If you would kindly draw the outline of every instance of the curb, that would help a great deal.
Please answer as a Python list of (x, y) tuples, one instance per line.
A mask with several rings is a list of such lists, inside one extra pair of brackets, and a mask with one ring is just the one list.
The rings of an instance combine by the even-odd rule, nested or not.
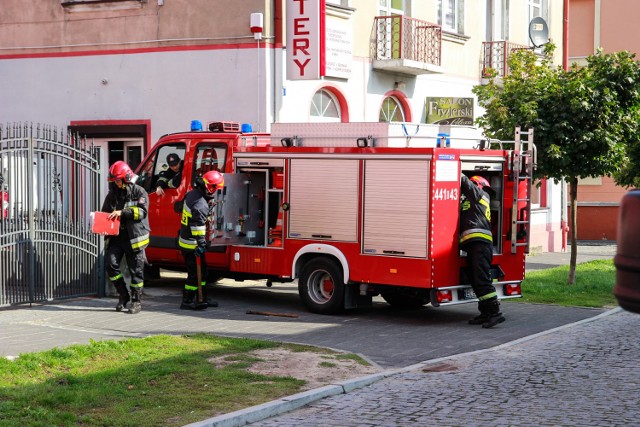
[(183, 427), (239, 427), (271, 417), (295, 410), (321, 399), (341, 394), (346, 394), (357, 389), (365, 387), (384, 379), (395, 375), (420, 369), (445, 361), (454, 360), (468, 356), (489, 352), (512, 346), (581, 324), (595, 321), (622, 311), (619, 306), (598, 315), (531, 335), (506, 343), (485, 349), (433, 359), (398, 369), (387, 370), (366, 376), (340, 382), (293, 395), (201, 421), (189, 424)]

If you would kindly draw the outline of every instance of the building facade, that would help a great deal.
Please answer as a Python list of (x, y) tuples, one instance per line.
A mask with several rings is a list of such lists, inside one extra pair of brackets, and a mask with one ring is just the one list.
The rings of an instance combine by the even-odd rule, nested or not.
[[(640, 2), (617, 0), (569, 0), (568, 63), (583, 64), (586, 58), (601, 47), (606, 54), (625, 50), (638, 54), (640, 50), (640, 39), (633, 36), (635, 26), (640, 19)], [(578, 240), (615, 240), (617, 235), (618, 213), (620, 202), (627, 190), (616, 185), (611, 177), (581, 178), (578, 188), (577, 227)]]
[[(562, 61), (563, 0), (108, 0), (4, 0), (0, 16), (0, 90), (4, 97), (0, 112), (1, 122), (40, 122), (56, 125), (93, 138), (102, 149), (105, 165), (123, 159), (135, 167), (154, 142), (163, 134), (188, 129), (191, 121), (232, 121), (250, 124), (254, 130), (269, 131), (273, 122), (374, 122), (451, 123), (471, 128), (472, 121), (482, 113), (471, 90), (482, 81), (488, 66), (506, 74), (506, 58), (513, 49), (531, 46), (529, 31), (532, 18), (543, 17), (549, 29), (549, 38), (558, 45), (557, 63)], [(533, 250), (553, 251), (561, 249), (561, 189), (549, 182), (535, 191), (531, 238)], [(315, 61), (317, 45), (324, 53), (317, 69)]]

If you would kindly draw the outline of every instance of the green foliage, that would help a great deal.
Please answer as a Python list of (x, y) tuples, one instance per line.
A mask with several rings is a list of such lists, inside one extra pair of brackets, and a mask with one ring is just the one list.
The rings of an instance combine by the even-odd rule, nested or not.
[[(182, 337), (161, 335), (140, 339), (128, 339), (117, 341), (93, 341), (88, 345), (78, 345), (42, 352), (24, 354), (12, 362), (0, 357), (0, 426), (68, 426), (72, 425), (93, 426), (178, 426), (248, 407), (298, 392), (305, 381), (289, 377), (269, 376), (248, 372), (245, 368), (259, 360), (246, 354), (254, 350), (287, 346), (279, 343), (249, 339), (224, 338), (203, 334)], [(208, 360), (212, 357), (222, 357), (236, 362), (219, 368)], [(315, 351), (315, 348), (298, 346), (300, 350)]]
[(485, 115), (477, 119), (477, 123), (484, 128), (488, 136), (501, 139), (513, 139), (513, 128), (520, 125), (523, 129), (534, 128), (535, 140), (538, 151), (538, 164), (537, 177), (554, 177), (555, 181), (581, 177), (614, 176), (620, 185), (634, 185), (638, 183), (636, 176), (640, 162), (640, 135), (639, 131), (640, 115), (640, 69), (634, 55), (626, 51), (608, 54), (599, 51), (588, 58), (586, 66), (581, 67), (575, 66), (566, 71), (559, 67), (552, 67), (554, 45), (548, 44), (540, 61), (534, 52), (527, 50), (516, 51), (509, 58), (509, 74), (504, 78), (502, 87), (493, 79), (486, 85), (474, 87), (473, 91), (478, 97), (479, 104), (486, 109)]
[(535, 303), (554, 304), (566, 306), (576, 306), (600, 308), (617, 306), (617, 302), (613, 294), (613, 289), (615, 282), (615, 267), (612, 260), (597, 260), (577, 265), (577, 282), (572, 286), (566, 286), (566, 279), (569, 267), (565, 266), (536, 271), (528, 272), (522, 284), (523, 298), (513, 301)]

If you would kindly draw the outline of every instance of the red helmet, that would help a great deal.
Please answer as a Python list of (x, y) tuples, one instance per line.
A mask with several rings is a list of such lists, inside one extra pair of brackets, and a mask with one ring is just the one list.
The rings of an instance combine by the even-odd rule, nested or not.
[(202, 176), (202, 180), (204, 184), (204, 187), (209, 195), (213, 195), (218, 189), (222, 189), (224, 186), (224, 179), (223, 174), (217, 171), (209, 171)]
[(469, 179), (476, 184), (479, 188), (484, 189), (485, 187), (489, 187), (490, 189), (490, 184), (484, 177), (480, 176), (474, 176)]
[(115, 181), (117, 179), (122, 179), (124, 183), (128, 183), (132, 181), (134, 174), (130, 167), (123, 161), (117, 161), (110, 167), (108, 181), (111, 182)]

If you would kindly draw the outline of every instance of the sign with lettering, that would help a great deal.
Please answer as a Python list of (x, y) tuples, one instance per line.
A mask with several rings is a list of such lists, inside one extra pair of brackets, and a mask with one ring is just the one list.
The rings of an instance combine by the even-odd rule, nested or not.
[(445, 125), (463, 125), (472, 126), (474, 118), (474, 98), (434, 97), (428, 97), (426, 100), (426, 112), (425, 123), (429, 123)]
[(351, 75), (353, 54), (352, 51), (352, 32), (350, 22), (343, 19), (338, 19), (329, 17), (326, 21), (326, 50), (325, 54), (326, 58), (326, 76), (348, 79)]
[(286, 54), (287, 80), (309, 80), (318, 79), (325, 74), (325, 0), (286, 0)]

